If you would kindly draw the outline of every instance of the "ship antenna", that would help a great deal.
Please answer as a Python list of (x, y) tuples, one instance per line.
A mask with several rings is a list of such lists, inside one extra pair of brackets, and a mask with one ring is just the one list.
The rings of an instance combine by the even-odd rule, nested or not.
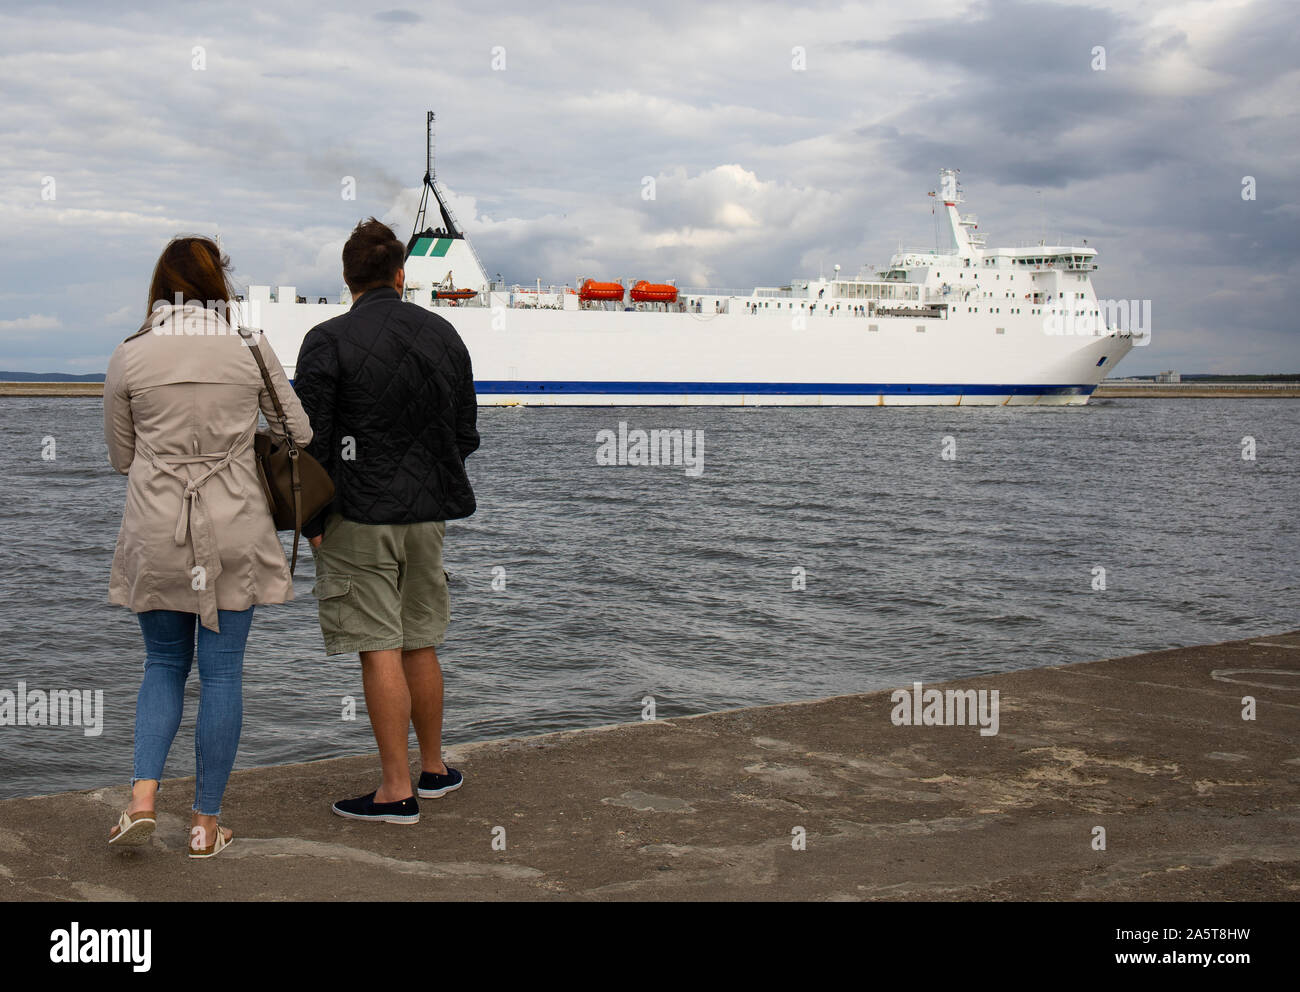
[(426, 212), (429, 193), (432, 188), (433, 130), (435, 116), (433, 111), (428, 111), (426, 115), (426, 171), (423, 178), (423, 185), (422, 194), (411, 236), (408, 245), (408, 254), (413, 249), (419, 235), (424, 228), (426, 220)]
[(426, 171), (424, 179), (426, 186), (431, 185), (434, 177), (433, 169), (434, 153), (433, 155), (435, 113), (428, 110), (426, 122)]

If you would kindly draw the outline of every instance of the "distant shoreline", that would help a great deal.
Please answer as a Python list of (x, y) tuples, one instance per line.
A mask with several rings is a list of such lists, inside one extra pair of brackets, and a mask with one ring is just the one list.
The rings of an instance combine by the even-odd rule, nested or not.
[[(1300, 398), (1300, 382), (1269, 383), (1265, 382), (1212, 382), (1152, 383), (1135, 382), (1129, 383), (1102, 384), (1092, 394), (1095, 399), (1139, 398)], [(0, 381), (0, 397), (101, 397), (103, 392), (103, 382), (68, 382), (52, 381), (6, 382)]]
[(1092, 394), (1092, 398), (1103, 399), (1126, 398), (1291, 398), (1300, 397), (1300, 382), (1214, 382), (1184, 381), (1179, 383), (1129, 382), (1100, 384)]

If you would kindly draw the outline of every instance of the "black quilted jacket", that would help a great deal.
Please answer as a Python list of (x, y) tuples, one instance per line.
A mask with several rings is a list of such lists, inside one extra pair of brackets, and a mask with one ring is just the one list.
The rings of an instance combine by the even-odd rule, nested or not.
[[(364, 292), (347, 313), (318, 325), (305, 336), (297, 361), (294, 386), (311, 421), (314, 437), (307, 450), (323, 464), (337, 486), (333, 509), (349, 520), (362, 523), (408, 523), (469, 517), (477, 508), (463, 460), (480, 445), (476, 424), (477, 407), (470, 355), (451, 323), (415, 304), (402, 301), (395, 289), (384, 288)], [(321, 534), (328, 509), (303, 528), (308, 538)]]

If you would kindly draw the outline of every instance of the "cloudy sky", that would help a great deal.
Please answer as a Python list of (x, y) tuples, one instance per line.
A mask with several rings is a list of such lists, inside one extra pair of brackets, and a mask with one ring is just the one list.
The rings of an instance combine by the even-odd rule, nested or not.
[[(437, 173), (487, 268), (513, 282), (571, 282), (580, 276), (676, 279), (680, 285), (745, 288), (885, 261), (899, 245), (932, 246), (936, 234), (928, 196), (940, 167), (956, 167), (991, 246), (1084, 237), (1100, 253), (1099, 296), (1153, 300), (1152, 346), (1133, 352), (1122, 371), (1300, 371), (1296, 293), (1300, 214), (1300, 5), (1291, 0), (1025, 2), (1021, 0), (863, 3), (502, 3), (357, 4), (268, 0), (242, 13), (226, 4), (48, 2), (0, 7), (0, 370), (102, 372), (112, 348), (144, 318), (149, 275), (160, 248), (176, 233), (219, 234), (241, 283), (292, 284), (310, 298), (339, 294), (341, 242), (358, 218), (374, 213), (409, 235), (424, 167), (424, 111), (438, 112)], [(656, 199), (642, 199), (642, 177), (655, 177)], [(1254, 177), (1256, 199), (1242, 199), (1245, 176)], [(355, 179), (356, 200), (343, 199), (345, 177)]]

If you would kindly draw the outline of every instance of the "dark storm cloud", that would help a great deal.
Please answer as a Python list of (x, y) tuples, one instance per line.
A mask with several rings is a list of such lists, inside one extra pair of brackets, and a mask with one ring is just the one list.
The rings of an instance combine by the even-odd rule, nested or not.
[[(929, 168), (936, 160), (965, 162), (968, 169), (994, 176), (1002, 183), (1063, 187), (1075, 180), (1148, 167), (1173, 155), (1155, 136), (1141, 131), (1125, 141), (1072, 141), (1069, 136), (1082, 128), (1125, 120), (1136, 107), (1132, 78), (1125, 68), (1143, 55), (1131, 23), (1106, 9), (1091, 7), (989, 0), (958, 19), (907, 29), (886, 39), (850, 41), (844, 47), (869, 54), (886, 52), (911, 59), (920, 73), (946, 65), (960, 70), (961, 81), (921, 100), (898, 117), (913, 123), (905, 129), (876, 124), (865, 129), (866, 136), (885, 137), (901, 168)], [(1093, 70), (1095, 46), (1105, 48), (1105, 70)]]
[[(1086, 67), (1090, 60), (1089, 49), (1094, 45), (1118, 44), (1119, 33), (1130, 22), (1105, 8), (1047, 3), (1027, 3), (1016, 0), (985, 0), (947, 21), (932, 20), (897, 32), (884, 39), (849, 39), (841, 44), (848, 49), (907, 54), (931, 64), (946, 63), (960, 67), (975, 77), (996, 76), (1029, 87), (1060, 72), (1063, 66), (1077, 62)], [(1125, 41), (1117, 52), (1132, 52), (1132, 46)]]

